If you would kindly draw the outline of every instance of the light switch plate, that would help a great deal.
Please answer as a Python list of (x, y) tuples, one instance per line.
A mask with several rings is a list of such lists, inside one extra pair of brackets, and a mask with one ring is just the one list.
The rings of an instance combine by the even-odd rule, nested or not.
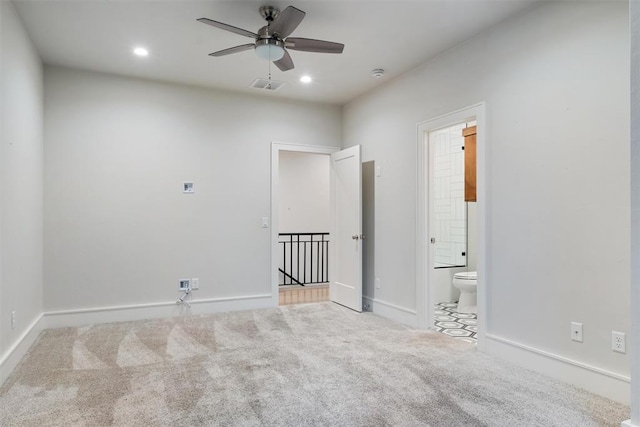
[(269, 228), (269, 217), (262, 217), (262, 228)]

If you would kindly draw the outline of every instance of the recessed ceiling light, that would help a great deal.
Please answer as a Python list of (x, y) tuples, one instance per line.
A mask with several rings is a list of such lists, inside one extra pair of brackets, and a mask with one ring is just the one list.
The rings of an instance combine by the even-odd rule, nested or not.
[(310, 83), (312, 80), (311, 76), (305, 75), (301, 77), (300, 80), (303, 83)]
[(148, 56), (149, 53), (148, 50), (142, 47), (136, 47), (138, 48), (134, 48), (133, 53), (138, 56), (144, 57)]

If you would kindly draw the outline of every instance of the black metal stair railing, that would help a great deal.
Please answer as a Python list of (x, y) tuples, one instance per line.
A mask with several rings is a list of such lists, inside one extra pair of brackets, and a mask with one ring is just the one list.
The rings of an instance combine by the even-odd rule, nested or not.
[(279, 233), (279, 247), (280, 255), (279, 268), (280, 276), (279, 285), (299, 285), (303, 286), (307, 284), (322, 283), (328, 282), (328, 267), (329, 233), (324, 232), (320, 233)]

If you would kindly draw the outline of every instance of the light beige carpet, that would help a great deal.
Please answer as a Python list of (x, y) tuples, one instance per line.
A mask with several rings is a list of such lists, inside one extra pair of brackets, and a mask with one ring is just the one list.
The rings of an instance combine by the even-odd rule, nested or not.
[(475, 352), (474, 346), (435, 332), (425, 332), (408, 328), (369, 313), (359, 314), (329, 302), (254, 311), (100, 325), (44, 331), (29, 353), (0, 390), (0, 426), (442, 426), (617, 426), (628, 417), (630, 408)]

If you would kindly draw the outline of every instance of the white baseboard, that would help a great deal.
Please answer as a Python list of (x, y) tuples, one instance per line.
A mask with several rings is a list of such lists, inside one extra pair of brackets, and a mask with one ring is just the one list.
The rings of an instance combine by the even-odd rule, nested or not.
[(377, 299), (372, 298), (367, 296), (363, 296), (363, 300), (365, 304), (370, 304), (371, 310), (372, 312), (381, 316), (406, 325), (418, 328), (417, 314), (415, 310), (412, 310), (402, 307)]
[(627, 420), (621, 423), (621, 427), (640, 427), (640, 426), (636, 425), (637, 424), (632, 424), (631, 420)]
[(0, 385), (3, 384), (21, 360), (38, 337), (42, 329), (42, 314), (35, 319), (18, 339), (0, 358)]
[(224, 298), (186, 300), (191, 304), (190, 308), (185, 305), (176, 305), (176, 301), (122, 306), (98, 307), (82, 309), (45, 312), (42, 321), (44, 328), (76, 327), (91, 324), (107, 323), (158, 318), (165, 318), (183, 315), (196, 315), (230, 311), (238, 311), (274, 307), (273, 295), (269, 294)]
[(495, 335), (485, 334), (485, 353), (511, 362), (529, 369), (587, 390), (594, 393), (628, 405), (630, 401), (630, 377), (609, 371), (542, 350), (506, 339)]

